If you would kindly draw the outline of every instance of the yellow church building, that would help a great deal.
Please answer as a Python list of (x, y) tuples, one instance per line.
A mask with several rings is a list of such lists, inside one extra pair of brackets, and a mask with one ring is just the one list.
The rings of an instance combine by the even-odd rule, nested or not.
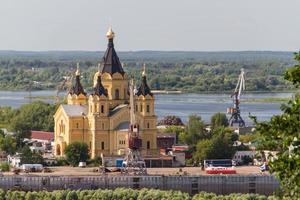
[[(55, 135), (55, 144), (54, 151), (56, 156), (63, 156), (65, 147), (73, 142), (78, 141), (86, 143), (89, 147), (91, 158), (99, 157), (102, 153), (105, 156), (120, 156), (125, 154), (128, 147), (128, 131), (130, 119), (129, 104), (129, 80), (127, 75), (123, 68), (115, 50), (113, 40), (115, 35), (110, 27), (106, 35), (108, 39), (108, 46), (101, 63), (102, 70), (99, 69), (95, 74), (94, 79), (93, 92), (88, 96), (80, 82), (80, 70), (78, 65), (77, 68), (75, 82), (68, 94), (67, 99), (67, 104), (60, 105), (54, 116), (55, 125), (54, 129)], [(141, 129), (139, 134), (142, 140), (142, 155), (154, 155), (158, 154), (157, 145), (157, 131), (156, 124), (157, 118), (154, 111), (154, 97), (147, 83), (146, 73), (144, 67), (141, 84), (137, 88), (134, 94), (135, 114), (136, 121)]]

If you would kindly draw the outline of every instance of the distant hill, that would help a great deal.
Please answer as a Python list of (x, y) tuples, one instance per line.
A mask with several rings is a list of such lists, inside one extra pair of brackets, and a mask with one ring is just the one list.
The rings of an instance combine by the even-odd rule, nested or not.
[[(262, 60), (266, 61), (271, 60), (277, 60), (285, 62), (293, 62), (293, 52), (267, 51), (231, 51), (209, 52), (183, 51), (122, 51), (117, 53), (123, 62), (130, 61), (141, 61), (145, 62), (149, 61), (166, 62), (180, 61), (187, 62), (212, 62), (210, 61), (218, 62), (227, 61), (225, 62), (238, 61), (257, 61)], [(38, 52), (32, 51), (0, 51), (0, 58), (37, 59), (42, 59), (61, 61), (87, 60), (91, 61), (100, 60), (104, 53), (103, 51), (42, 51)]]
[[(152, 89), (159, 90), (178, 90), (188, 92), (219, 92), (232, 91), (235, 87), (237, 79), (241, 68), (245, 68), (246, 78), (246, 89), (250, 91), (282, 91), (293, 89), (291, 85), (283, 79), (283, 75), (287, 68), (294, 64), (293, 57), (293, 52), (251, 51), (247, 51), (235, 52), (231, 51), (225, 52), (196, 52), (174, 51), (130, 51), (126, 52), (117, 52), (130, 78), (133, 77), (140, 82), (141, 74), (141, 68), (144, 62), (147, 64), (148, 83)], [(71, 51), (50, 51), (38, 52), (16, 51), (0, 51), (0, 89), (13, 90), (22, 90), (30, 88), (34, 90), (43, 89), (56, 89), (63, 81), (63, 77), (68, 76), (73, 72), (76, 66), (76, 62), (80, 62), (80, 66), (82, 70), (82, 83), (86, 89), (91, 89), (92, 85), (92, 77), (97, 69), (97, 65), (101, 60), (105, 52)]]

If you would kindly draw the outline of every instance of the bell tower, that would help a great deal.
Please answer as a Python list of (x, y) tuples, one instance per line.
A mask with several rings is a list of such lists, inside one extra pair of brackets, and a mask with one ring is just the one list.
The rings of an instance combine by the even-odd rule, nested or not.
[(94, 77), (94, 81), (93, 92), (89, 97), (89, 115), (94, 115), (96, 114), (100, 116), (108, 116), (109, 110), (109, 105), (107, 99), (108, 101), (108, 95), (107, 91), (102, 84), (101, 78), (100, 65), (99, 63), (98, 68), (99, 68), (98, 72), (95, 73)]
[(87, 102), (87, 95), (83, 88), (83, 87), (80, 82), (80, 76), (81, 76), (80, 72), (79, 63), (77, 63), (77, 69), (75, 73), (75, 82), (74, 87), (73, 85), (71, 89), (69, 92), (67, 99), (67, 103), (70, 105), (85, 105)]
[(154, 98), (153, 93), (152, 93), (150, 88), (147, 83), (146, 67), (144, 63), (142, 75), (142, 81), (135, 94), (135, 111), (140, 127), (142, 133), (141, 134), (143, 150), (146, 151), (146, 154), (155, 154), (155, 153), (157, 149), (157, 141), (156, 143), (157, 135), (157, 130), (156, 126), (157, 116), (155, 115), (154, 108)]
[(110, 100), (109, 106), (111, 110), (112, 109), (118, 105), (128, 103), (129, 98), (128, 93), (128, 78), (126, 73), (125, 73), (121, 63), (117, 54), (114, 48), (114, 44), (113, 40), (115, 36), (115, 34), (112, 29), (111, 27), (110, 27), (106, 35), (108, 39), (108, 46), (102, 60), (102, 73), (101, 78), (102, 76), (102, 82), (104, 86), (107, 90), (108, 95), (108, 99)]

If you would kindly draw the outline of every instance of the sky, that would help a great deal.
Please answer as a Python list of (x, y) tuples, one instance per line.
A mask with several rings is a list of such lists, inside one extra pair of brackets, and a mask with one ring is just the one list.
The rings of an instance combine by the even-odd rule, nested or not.
[(106, 49), (107, 41), (105, 35), (110, 24), (116, 34), (115, 41), (115, 47), (120, 51), (156, 50), (175, 51), (233, 51), (256, 50), (289, 51), (299, 51), (300, 47), (300, 0), (105, 0), (0, 0), (0, 50), (44, 51), (49, 50), (75, 50), (102, 51)]

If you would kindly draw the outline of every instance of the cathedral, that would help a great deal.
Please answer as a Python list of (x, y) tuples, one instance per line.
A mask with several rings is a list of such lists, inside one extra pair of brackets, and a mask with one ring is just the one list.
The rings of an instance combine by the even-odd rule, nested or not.
[[(75, 82), (68, 94), (67, 99), (67, 104), (60, 105), (54, 116), (55, 125), (54, 129), (55, 135), (55, 146), (54, 150), (56, 156), (63, 156), (66, 146), (76, 141), (83, 142), (88, 145), (91, 158), (100, 157), (101, 155), (108, 156), (121, 156), (125, 155), (128, 145), (128, 129), (130, 124), (129, 91), (129, 81), (127, 73), (125, 72), (114, 48), (114, 33), (110, 27), (106, 35), (108, 39), (108, 45), (98, 70), (94, 76), (93, 90), (91, 94), (86, 93), (80, 81), (80, 70), (78, 65), (77, 68)], [(134, 92), (134, 110), (136, 122), (139, 124), (139, 134), (142, 141), (142, 146), (141, 153), (145, 156), (158, 154), (157, 145), (157, 131), (156, 124), (157, 118), (154, 111), (154, 97), (147, 83), (145, 68), (141, 75), (142, 79), (141, 83)]]

